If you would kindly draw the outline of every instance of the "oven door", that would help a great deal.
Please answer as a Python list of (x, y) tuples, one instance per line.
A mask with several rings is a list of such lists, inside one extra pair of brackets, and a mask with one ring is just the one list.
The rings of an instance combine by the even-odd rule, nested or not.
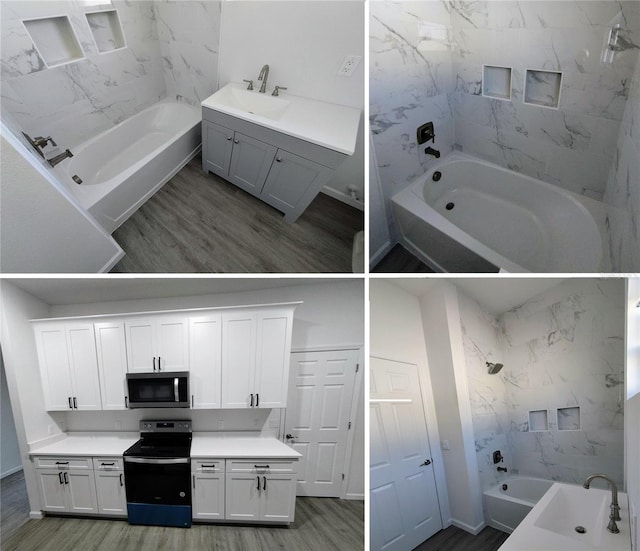
[(189, 458), (158, 458), (132, 457), (124, 456), (125, 481), (129, 522), (135, 524), (187, 527), (191, 525), (191, 501), (190, 468)]

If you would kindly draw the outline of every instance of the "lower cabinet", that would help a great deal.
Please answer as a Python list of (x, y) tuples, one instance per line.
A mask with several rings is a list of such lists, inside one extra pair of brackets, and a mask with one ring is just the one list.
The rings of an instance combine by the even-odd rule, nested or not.
[(126, 488), (125, 490), (123, 463), (121, 458), (93, 458), (96, 489), (97, 493), (99, 514), (106, 516), (127, 516)]
[(192, 460), (192, 518), (195, 520), (225, 520), (225, 460)]

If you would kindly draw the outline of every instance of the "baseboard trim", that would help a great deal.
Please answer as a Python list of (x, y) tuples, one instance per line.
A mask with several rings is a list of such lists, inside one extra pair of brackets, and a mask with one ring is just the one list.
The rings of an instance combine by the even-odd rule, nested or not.
[(6, 471), (2, 473), (0, 473), (0, 479), (4, 478), (20, 471), (24, 469), (22, 465), (19, 465)]
[(393, 247), (395, 245), (388, 239), (374, 254), (370, 256), (369, 262), (370, 270), (372, 270)]
[(341, 191), (339, 191), (329, 187), (324, 187), (321, 192), (335, 199), (344, 203), (361, 211), (364, 211), (364, 203)]
[(45, 517), (41, 511), (30, 511), (29, 516), (30, 519), (39, 520)]
[(451, 519), (451, 524), (475, 536), (476, 535), (485, 528), (486, 525), (484, 521), (483, 521), (474, 527), (462, 522), (455, 519)]
[(344, 498), (346, 500), (364, 500), (364, 494), (354, 493), (347, 493)]

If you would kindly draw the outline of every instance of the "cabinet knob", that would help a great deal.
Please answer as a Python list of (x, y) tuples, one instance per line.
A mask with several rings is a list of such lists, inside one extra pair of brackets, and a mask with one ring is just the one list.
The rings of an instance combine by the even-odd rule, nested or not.
[(276, 157), (276, 162), (282, 162), (282, 158), (278, 157), (277, 159)]
[(232, 139), (232, 136), (228, 136), (227, 139), (229, 141), (233, 140)]
[(238, 138), (237, 140), (236, 138), (234, 141), (235, 144), (238, 144), (239, 142)]

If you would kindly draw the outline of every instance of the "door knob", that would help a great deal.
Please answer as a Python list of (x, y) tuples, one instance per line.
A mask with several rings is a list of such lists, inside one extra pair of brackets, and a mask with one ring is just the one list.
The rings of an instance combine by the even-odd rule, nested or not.
[(296, 438), (298, 437), (290, 434), (286, 434), (286, 438), (287, 440), (291, 440)]
[(426, 459), (420, 466), (426, 466), (431, 464), (431, 460), (430, 459)]

